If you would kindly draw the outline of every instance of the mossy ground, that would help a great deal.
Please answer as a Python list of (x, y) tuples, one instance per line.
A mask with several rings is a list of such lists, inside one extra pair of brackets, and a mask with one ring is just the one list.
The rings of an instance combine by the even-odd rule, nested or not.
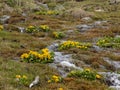
[[(15, 80), (15, 75), (19, 74), (23, 74), (29, 77), (29, 83), (33, 80), (36, 75), (40, 75), (40, 83), (39, 85), (32, 88), (31, 90), (57, 90), (61, 87), (65, 90), (107, 90), (108, 86), (98, 81), (90, 81), (78, 79), (68, 79), (61, 83), (48, 83), (47, 81), (49, 77), (55, 74), (58, 75), (58, 72), (46, 64), (30, 63), (20, 62), (20, 55), (25, 52), (27, 52), (30, 50), (39, 51), (39, 50), (48, 46), (53, 42), (57, 40), (52, 37), (52, 32), (57, 31), (65, 32), (67, 36), (62, 39), (63, 40), (85, 41), (93, 42), (93, 39), (100, 37), (107, 36), (112, 36), (119, 35), (120, 33), (119, 25), (120, 19), (120, 8), (120, 4), (116, 5), (109, 5), (107, 1), (95, 0), (84, 0), (86, 1), (78, 2), (67, 1), (62, 5), (64, 5), (66, 9), (71, 9), (71, 6), (77, 8), (81, 8), (91, 12), (95, 14), (92, 16), (93, 22), (97, 20), (105, 20), (109, 21), (107, 25), (110, 29), (93, 29), (83, 34), (77, 31), (75, 27), (75, 26), (86, 22), (82, 22), (80, 18), (75, 18), (70, 15), (68, 15), (58, 16), (36, 15), (34, 12), (30, 13), (25, 17), (18, 13), (12, 13), (11, 15), (12, 17), (6, 22), (10, 25), (4, 26), (5, 30), (4, 31), (0, 31), (0, 89), (3, 90), (29, 90), (28, 86), (23, 86), (17, 85), (16, 81)], [(108, 57), (114, 60), (115, 60), (119, 61), (120, 59), (119, 55), (114, 55), (112, 52), (119, 53), (120, 49), (110, 49), (111, 52), (106, 51), (98, 52), (92, 49), (84, 51), (73, 48), (74, 49), (64, 50), (65, 54), (70, 52), (75, 55), (73, 57), (76, 61), (75, 60), (77, 66), (79, 66), (79, 61), (82, 61), (92, 66), (90, 67), (99, 71), (104, 71), (104, 70), (100, 68), (100, 64), (107, 68), (106, 72), (107, 71), (114, 71), (114, 68), (106, 62), (101, 58), (99, 57)], [(52, 30), (49, 32), (41, 32), (32, 34), (26, 33), (20, 33), (20, 31), (15, 27), (17, 26), (26, 27), (30, 25), (34, 25), (37, 26), (42, 25), (44, 24), (48, 25), (51, 29)], [(97, 6), (105, 10), (105, 12), (95, 12), (94, 9), (98, 7)], [(73, 32), (68, 34), (68, 36), (66, 32), (69, 30), (73, 30)], [(81, 67), (86, 68), (84, 65)], [(4, 13), (1, 13), (1, 17)]]

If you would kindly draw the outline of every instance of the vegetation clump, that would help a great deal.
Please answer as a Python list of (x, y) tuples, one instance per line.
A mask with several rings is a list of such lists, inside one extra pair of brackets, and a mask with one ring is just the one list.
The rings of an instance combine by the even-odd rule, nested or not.
[(74, 77), (84, 79), (91, 80), (102, 79), (102, 76), (96, 72), (93, 71), (89, 69), (85, 69), (82, 71), (80, 70), (72, 71), (67, 75), (70, 77)]
[(58, 15), (60, 13), (57, 11), (53, 10), (49, 10), (47, 11), (40, 11), (36, 12), (36, 14), (41, 15)]
[(28, 26), (26, 29), (27, 34), (28, 33), (32, 33), (37, 31), (36, 27), (31, 25), (32, 26)]
[(33, 51), (29, 51), (29, 53), (23, 53), (21, 56), (22, 61), (29, 62), (35, 63), (33, 62), (42, 63), (50, 63), (54, 61), (53, 56), (54, 58), (54, 56), (53, 52), (51, 52), (46, 48), (44, 49), (43, 49), (39, 52)]
[(59, 83), (63, 81), (63, 78), (57, 75), (53, 75), (48, 81), (48, 83)]
[(16, 75), (15, 77), (18, 84), (21, 85), (26, 85), (24, 86), (28, 85), (28, 77), (25, 75)]
[(90, 46), (91, 48), (91, 44), (89, 43), (85, 43), (74, 41), (67, 41), (63, 42), (61, 45), (60, 43), (59, 50), (63, 50), (73, 48), (77, 48), (85, 50), (89, 48)]
[(61, 39), (66, 35), (62, 32), (53, 32), (53, 37), (56, 39)]
[(101, 47), (112, 48), (120, 48), (120, 37), (102, 37), (104, 38), (100, 38), (97, 42), (97, 45)]
[(51, 28), (47, 25), (41, 25), (40, 24), (39, 29), (44, 32), (48, 32), (50, 29)]

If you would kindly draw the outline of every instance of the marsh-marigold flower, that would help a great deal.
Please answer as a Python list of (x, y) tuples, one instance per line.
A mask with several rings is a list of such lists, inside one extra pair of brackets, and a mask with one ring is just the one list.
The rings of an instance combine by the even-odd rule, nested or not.
[(16, 75), (16, 79), (17, 77), (18, 79), (21, 78), (21, 75)]
[(25, 75), (21, 76), (25, 79), (27, 79), (27, 76)]
[(63, 88), (58, 88), (58, 90), (63, 90)]
[(1, 24), (0, 27), (0, 31), (3, 30), (3, 26)]
[(90, 72), (90, 69), (88, 68), (84, 70)]
[(97, 74), (96, 77), (98, 79), (102, 78), (101, 77), (101, 76)]

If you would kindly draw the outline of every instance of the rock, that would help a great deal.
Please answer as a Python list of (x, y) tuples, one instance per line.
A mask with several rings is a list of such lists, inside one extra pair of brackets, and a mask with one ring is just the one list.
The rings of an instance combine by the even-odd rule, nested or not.
[(77, 67), (73, 64), (67, 61), (63, 61), (59, 63), (64, 67), (68, 67), (71, 68), (69, 67), (75, 68)]
[(115, 38), (120, 38), (120, 35), (116, 35)]
[(105, 57), (102, 59), (114, 67), (118, 70), (120, 69), (120, 61), (116, 61), (112, 60), (107, 57)]
[(23, 27), (18, 27), (19, 30), (22, 34), (25, 30), (25, 28)]
[(57, 49), (59, 45), (60, 44), (55, 43), (49, 46), (48, 45), (48, 49), (51, 51), (53, 51), (57, 50)]
[(80, 8), (73, 8), (71, 9), (66, 11), (66, 15), (68, 15), (76, 19), (80, 19), (84, 17), (90, 17), (94, 16), (94, 14), (90, 12), (84, 10)]
[(47, 4), (42, 4), (44, 3), (37, 2), (37, 5), (41, 8), (39, 9), (45, 10), (49, 10), (49, 8)]
[(65, 10), (64, 6), (62, 5), (57, 5), (55, 8), (56, 11), (61, 11)]
[(93, 28), (93, 26), (84, 24), (82, 25), (78, 25), (75, 27), (79, 30), (77, 31), (84, 32), (88, 30)]
[(120, 3), (120, 0), (109, 0), (109, 4), (112, 5), (112, 4), (116, 4)]
[[(53, 43), (52, 45), (48, 46), (48, 49), (52, 51), (54, 51), (54, 62), (50, 64), (49, 65), (49, 66), (54, 68), (58, 70), (59, 74), (63, 77), (66, 77), (69, 71), (73, 70), (74, 69), (81, 69), (81, 68), (77, 66), (73, 63), (71, 62), (74, 62), (74, 59), (72, 59), (72, 55), (71, 54), (67, 54), (65, 55), (61, 52), (56, 52), (58, 48), (59, 44), (57, 43)], [(60, 41), (60, 43), (64, 42), (65, 41)]]
[(117, 86), (120, 86), (120, 74), (115, 73), (113, 72), (114, 73), (109, 72), (107, 73), (106, 74), (105, 79), (106, 83), (110, 86), (115, 86), (113, 87)]
[(2, 15), (4, 16), (0, 17), (0, 22), (4, 24), (5, 24), (10, 17), (9, 15)]
[(80, 20), (88, 22), (92, 21), (92, 18), (88, 17), (84, 17)]
[(84, 32), (91, 29), (96, 28), (103, 28), (101, 29), (106, 28), (104, 29), (109, 28), (107, 26), (103, 26), (103, 24), (104, 24), (108, 21), (95, 21), (95, 22), (91, 24), (86, 24), (78, 25), (75, 27), (79, 30), (77, 31)]
[(95, 9), (96, 12), (106, 12), (102, 9)]
[(94, 44), (92, 47), (98, 52), (102, 51), (103, 49), (98, 46)]
[(34, 81), (29, 85), (29, 88), (33, 87), (33, 86), (38, 84), (39, 82), (39, 76), (36, 76)]

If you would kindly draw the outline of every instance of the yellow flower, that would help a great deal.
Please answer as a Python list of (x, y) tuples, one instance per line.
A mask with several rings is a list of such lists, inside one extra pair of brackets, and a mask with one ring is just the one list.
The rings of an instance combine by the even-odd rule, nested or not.
[(54, 14), (54, 11), (49, 10), (48, 12), (47, 10), (47, 14), (50, 15)]
[(29, 56), (29, 54), (25, 53), (21, 55), (21, 57), (22, 59), (30, 57)]
[(41, 50), (43, 51), (41, 52), (46, 53), (50, 51), (46, 48)]
[(54, 79), (58, 79), (58, 76), (54, 75), (51, 77)]
[(27, 28), (34, 28), (34, 26), (30, 26)]
[(46, 25), (40, 25), (40, 28), (45, 31), (48, 31), (50, 28)]
[(16, 75), (16, 79), (17, 77), (18, 79), (21, 78), (21, 75)]
[(63, 90), (63, 88), (58, 88), (58, 90)]
[(88, 68), (84, 70), (90, 72), (90, 69)]
[(27, 76), (23, 75), (22, 77), (25, 79), (27, 79)]
[(0, 26), (0, 31), (2, 31), (3, 30), (3, 26), (1, 24)]
[(97, 74), (96, 77), (98, 79), (102, 78), (101, 77), (101, 76)]
[(48, 80), (48, 83), (52, 82), (50, 81), (52, 80)]
[(59, 79), (57, 78), (56, 77), (55, 82), (59, 82)]

